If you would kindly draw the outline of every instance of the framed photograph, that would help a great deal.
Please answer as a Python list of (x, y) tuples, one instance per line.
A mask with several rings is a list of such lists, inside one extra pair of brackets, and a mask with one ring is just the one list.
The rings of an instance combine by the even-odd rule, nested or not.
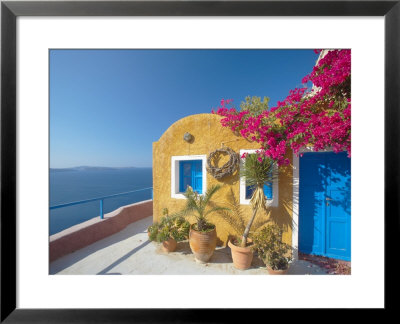
[[(392, 308), (393, 276), (392, 258), (396, 254), (394, 239), (399, 233), (399, 111), (400, 1), (14, 1), (1, 2), (1, 322), (167, 322), (228, 321), (245, 309), (294, 308)], [(249, 223), (233, 224), (230, 214), (235, 207), (222, 208), (219, 200), (210, 207), (224, 219), (219, 223), (203, 218), (204, 213), (186, 218), (185, 199), (197, 201), (200, 196), (230, 194)], [(238, 260), (235, 251), (243, 254), (249, 236), (263, 268)], [(194, 267), (181, 258), (161, 264), (154, 260), (177, 247), (183, 256), (194, 255)], [(196, 251), (195, 235), (215, 235), (211, 252)], [(261, 202), (270, 213), (254, 222), (264, 230), (249, 231)], [(321, 110), (296, 117), (290, 107), (308, 107), (311, 103)], [(264, 165), (263, 180), (252, 180), (251, 163)], [(266, 252), (266, 237), (277, 239), (274, 254)], [(70, 189), (80, 183), (90, 183), (85, 194)], [(326, 66), (337, 67), (337, 71), (324, 78)], [(332, 274), (331, 268), (344, 276), (321, 276), (308, 274)], [(304, 75), (309, 77), (289, 82), (290, 75)], [(264, 90), (256, 81), (269, 82), (263, 101)], [(279, 127), (253, 125), (264, 120)], [(293, 90), (285, 100), (284, 85)], [(282, 150), (279, 140), (294, 152)], [(228, 227), (239, 233), (235, 241)], [(329, 127), (338, 131), (329, 133), (329, 146), (326, 133)], [(270, 220), (280, 226), (265, 226)]]

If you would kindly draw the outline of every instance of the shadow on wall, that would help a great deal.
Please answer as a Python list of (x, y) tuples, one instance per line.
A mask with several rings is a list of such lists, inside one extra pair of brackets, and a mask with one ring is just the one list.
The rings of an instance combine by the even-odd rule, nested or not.
[(279, 166), (279, 201), (277, 207), (273, 207), (267, 208), (267, 213), (268, 213), (266, 218), (258, 218), (259, 226), (257, 222), (257, 224), (255, 228), (257, 231), (260, 226), (260, 229), (269, 223), (274, 223), (283, 229), (283, 240), (287, 243), (292, 244), (291, 238), (292, 239), (291, 234), (293, 230), (293, 221), (292, 217), (293, 213), (293, 204), (299, 197), (293, 197), (293, 165), (288, 165), (286, 166)]
[[(217, 216), (225, 221), (231, 227), (231, 231), (229, 231), (229, 235), (225, 243), (226, 245), (230, 238), (229, 236), (239, 235), (244, 232), (246, 225), (244, 219), (244, 213), (240, 205), (238, 198), (236, 197), (232, 188), (230, 188), (229, 192), (225, 195), (226, 201), (226, 206), (232, 211), (226, 211), (222, 210), (217, 212)], [(215, 205), (212, 202), (211, 204), (214, 208)]]
[[(281, 227), (286, 233), (290, 228), (292, 231), (292, 222), (293, 204), (292, 206), (293, 197), (292, 190), (288, 190), (285, 188), (280, 188), (279, 197), (280, 197), (279, 202), (285, 208), (273, 207), (268, 208), (265, 210), (259, 210), (251, 227), (250, 235), (260, 230), (269, 223), (275, 223)], [(226, 201), (226, 205), (232, 212), (224, 211), (218, 211), (217, 216), (225, 221), (229, 225), (230, 229), (226, 242), (222, 242), (226, 245), (230, 238), (242, 235), (251, 216), (245, 217), (245, 212), (240, 204), (238, 197), (236, 197), (232, 188), (231, 187), (225, 197)], [(285, 183), (285, 187), (292, 188), (292, 180), (288, 181), (287, 180), (292, 178), (290, 175)], [(287, 172), (292, 170), (283, 170)]]
[[(294, 198), (293, 193), (293, 165), (289, 165), (280, 167), (279, 177), (280, 181), (279, 186), (279, 208), (271, 208), (271, 220), (283, 229), (285, 233), (293, 231), (293, 221), (292, 217), (293, 213), (293, 204), (295, 204), (298, 199), (297, 194)], [(286, 239), (291, 242), (291, 237)]]
[(214, 179), (216, 180), (222, 185), (232, 185), (230, 186), (237, 184), (240, 178), (239, 177), (239, 172), (237, 169), (234, 173), (221, 179)]

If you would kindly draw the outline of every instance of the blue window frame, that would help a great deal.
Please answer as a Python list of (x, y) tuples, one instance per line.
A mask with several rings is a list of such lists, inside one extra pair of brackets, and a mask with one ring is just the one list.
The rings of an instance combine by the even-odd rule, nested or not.
[(188, 186), (192, 187), (194, 191), (196, 191), (200, 194), (202, 194), (202, 185), (203, 181), (202, 166), (202, 160), (187, 160), (183, 161), (179, 161), (179, 192), (185, 192)]

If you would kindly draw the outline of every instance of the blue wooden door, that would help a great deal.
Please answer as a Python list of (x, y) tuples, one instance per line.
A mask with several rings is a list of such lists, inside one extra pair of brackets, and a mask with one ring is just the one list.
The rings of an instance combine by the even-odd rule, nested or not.
[(325, 256), (350, 261), (351, 257), (351, 164), (346, 152), (337, 153), (331, 152), (310, 152), (303, 155), (300, 159), (300, 178), (299, 201), (299, 248), (300, 252)]

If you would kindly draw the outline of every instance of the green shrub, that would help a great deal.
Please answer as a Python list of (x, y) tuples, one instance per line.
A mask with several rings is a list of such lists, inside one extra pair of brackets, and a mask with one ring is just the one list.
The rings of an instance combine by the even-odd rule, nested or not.
[(292, 247), (286, 243), (282, 242), (282, 230), (279, 226), (274, 224), (275, 225), (269, 225), (264, 228), (258, 233), (254, 235), (253, 240), (253, 250), (257, 252), (259, 257), (264, 261), (264, 263), (274, 270), (284, 270), (288, 268), (289, 262), (293, 259), (288, 254)]
[(174, 239), (178, 242), (188, 239), (190, 226), (190, 223), (181, 216), (167, 216), (169, 215), (163, 217), (159, 223), (155, 223), (148, 228), (149, 238), (151, 241), (162, 242), (166, 241), (170, 238)]
[(158, 233), (159, 225), (156, 221), (155, 223), (149, 226), (148, 228), (149, 238), (151, 241), (155, 241)]
[(161, 227), (158, 232), (156, 237), (156, 241), (160, 243), (168, 240), (172, 237), (170, 229), (166, 226), (162, 227)]

